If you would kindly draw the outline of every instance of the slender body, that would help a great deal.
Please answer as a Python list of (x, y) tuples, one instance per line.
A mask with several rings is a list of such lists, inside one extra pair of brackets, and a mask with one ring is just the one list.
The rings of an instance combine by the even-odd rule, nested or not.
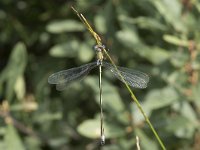
[(104, 119), (103, 115), (102, 96), (102, 67), (103, 57), (102, 48), (106, 48), (105, 47), (96, 45), (94, 48), (95, 48), (97, 55), (97, 64), (99, 67), (99, 92), (100, 94), (99, 98), (100, 96), (99, 102), (100, 100), (100, 126), (101, 132), (100, 130), (101, 136), (101, 145), (104, 145), (105, 143), (104, 127)]

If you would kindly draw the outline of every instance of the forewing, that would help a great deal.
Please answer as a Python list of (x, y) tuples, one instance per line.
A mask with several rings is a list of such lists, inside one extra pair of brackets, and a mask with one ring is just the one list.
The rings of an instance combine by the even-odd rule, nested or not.
[[(125, 80), (127, 84), (135, 88), (146, 88), (149, 81), (149, 76), (146, 74), (142, 72), (135, 70), (123, 67), (121, 67), (117, 66), (117, 67), (118, 71), (117, 71), (113, 65), (109, 63), (105, 62), (103, 62), (103, 66), (111, 71), (115, 76), (116, 77), (121, 81), (124, 82), (124, 80)], [(119, 74), (120, 73), (122, 75), (123, 79), (121, 77)], [(118, 74), (118, 72), (119, 71), (119, 72)]]
[(51, 75), (48, 79), (48, 82), (51, 84), (56, 84), (56, 89), (59, 90), (63, 90), (66, 86), (67, 85), (71, 82), (76, 80), (80, 80), (86, 76), (90, 71), (91, 70), (98, 65), (97, 64), (96, 62), (95, 62), (91, 62), (93, 63), (86, 64), (79, 67), (72, 68), (67, 70), (60, 71)]

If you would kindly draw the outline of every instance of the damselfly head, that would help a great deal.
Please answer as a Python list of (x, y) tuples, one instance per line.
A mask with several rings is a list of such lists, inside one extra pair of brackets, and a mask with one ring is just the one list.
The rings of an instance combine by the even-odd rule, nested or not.
[(95, 51), (100, 52), (104, 49), (105, 49), (105, 45), (95, 45), (94, 48)]

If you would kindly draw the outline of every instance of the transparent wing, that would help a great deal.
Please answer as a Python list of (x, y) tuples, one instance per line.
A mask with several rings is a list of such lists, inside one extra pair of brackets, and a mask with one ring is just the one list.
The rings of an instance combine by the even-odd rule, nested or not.
[(91, 70), (95, 67), (97, 66), (97, 62), (91, 62), (93, 63), (86, 64), (79, 67), (72, 68), (67, 70), (60, 71), (55, 73), (50, 76), (49, 75), (48, 82), (48, 83), (52, 84), (56, 84), (56, 89), (58, 90), (62, 90), (70, 83), (75, 80), (80, 80), (86, 76), (90, 71)]
[[(129, 85), (136, 88), (146, 88), (147, 86), (148, 81), (149, 83), (149, 76), (146, 74), (142, 72), (135, 70), (122, 67), (117, 66), (117, 68), (120, 73), (123, 77), (124, 79), (127, 83)], [(111, 71), (115, 76), (116, 77), (121, 81), (123, 82), (123, 79), (122, 79), (117, 71), (112, 64), (105, 62), (103, 62), (103, 66)]]

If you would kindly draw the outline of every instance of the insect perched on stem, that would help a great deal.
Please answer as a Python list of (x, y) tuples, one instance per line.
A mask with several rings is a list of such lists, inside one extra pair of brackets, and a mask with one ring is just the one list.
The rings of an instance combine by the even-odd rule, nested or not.
[(100, 68), (99, 69), (99, 81), (100, 105), (100, 109), (101, 127), (100, 125), (101, 131), (101, 142), (102, 146), (105, 142), (104, 127), (103, 117), (102, 98), (102, 67), (104, 67), (112, 72), (116, 78), (117, 78), (123, 82), (125, 82), (129, 85), (136, 88), (146, 88), (149, 80), (149, 77), (145, 73), (135, 70), (123, 67), (120, 67), (116, 66), (116, 68), (111, 64), (103, 60), (104, 59), (103, 50), (106, 47), (103, 45), (96, 45), (94, 48), (96, 52), (97, 61), (83, 65), (79, 67), (72, 68), (67, 70), (60, 71), (51, 75), (48, 79), (49, 84), (55, 84), (57, 90), (63, 90), (67, 85), (73, 81), (82, 79), (84, 77), (93, 69), (96, 67)]
[[(72, 9), (76, 14), (89, 31), (96, 41), (97, 46), (95, 47), (98, 48), (98, 46), (101, 50), (100, 53), (104, 52), (111, 63), (111, 64), (103, 62), (104, 63), (96, 63), (98, 67), (101, 64), (102, 67), (103, 65), (112, 71), (115, 76), (123, 82), (127, 90), (130, 94), (131, 95), (131, 99), (135, 102), (137, 106), (144, 118), (146, 122), (147, 123), (154, 134), (159, 143), (163, 150), (166, 150), (165, 146), (150, 121), (146, 114), (142, 108), (138, 100), (134, 94), (129, 86), (129, 85), (137, 88), (144, 88), (146, 87), (149, 80), (149, 77), (145, 74), (137, 71), (133, 71), (130, 69), (125, 68), (121, 67), (117, 67), (112, 59), (108, 53), (105, 49), (105, 48), (102, 44), (100, 36), (95, 32), (88, 22), (86, 18), (73, 7), (71, 6)], [(91, 67), (89, 66), (93, 66), (91, 64), (88, 66), (88, 63), (87, 65), (81, 66), (79, 68), (75, 68), (71, 69), (71, 72), (73, 72), (73, 70), (76, 70), (78, 74), (78, 77), (74, 77), (74, 79), (78, 78), (80, 77), (81, 79), (81, 74), (86, 74), (91, 70)], [(105, 142), (105, 138), (102, 117), (103, 119), (103, 113), (101, 113), (101, 144), (104, 144)], [(136, 80), (132, 80), (132, 76), (137, 79), (143, 80), (137, 84), (137, 82), (133, 82)], [(100, 94), (100, 103), (102, 103), (101, 95), (101, 91)], [(80, 69), (82, 68), (83, 69), (83, 73), (80, 73)], [(101, 81), (99, 78), (100, 85), (99, 83), (99, 87), (101, 87)], [(65, 81), (67, 82), (62, 85), (64, 85), (69, 83), (69, 81)], [(90, 68), (90, 69), (88, 69), (86, 68), (88, 67)], [(71, 82), (73, 79), (73, 78), (70, 80)], [(58, 87), (59, 87), (58, 83), (57, 86)], [(62, 86), (60, 86), (61, 88), (62, 90)], [(102, 111), (102, 107), (101, 105), (101, 109)], [(131, 75), (131, 77), (128, 76)]]

